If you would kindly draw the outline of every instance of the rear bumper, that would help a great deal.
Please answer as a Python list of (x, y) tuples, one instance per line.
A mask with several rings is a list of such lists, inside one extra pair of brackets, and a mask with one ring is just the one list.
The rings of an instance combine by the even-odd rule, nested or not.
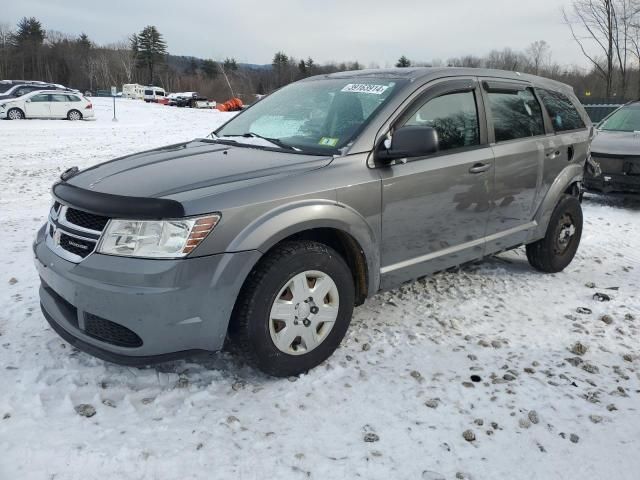
[(72, 263), (54, 254), (44, 241), (44, 232), (41, 228), (33, 245), (36, 267), (41, 278), (40, 301), (45, 317), (54, 330), (76, 347), (93, 355), (112, 362), (136, 365), (158, 362), (192, 354), (196, 351), (218, 351), (223, 345), (235, 300), (246, 277), (261, 253), (252, 251), (176, 260), (141, 259), (92, 254), (79, 263)]
[(586, 173), (583, 182), (584, 186), (587, 191), (603, 193), (619, 192), (622, 193), (640, 193), (640, 175), (609, 174), (604, 172), (596, 178)]

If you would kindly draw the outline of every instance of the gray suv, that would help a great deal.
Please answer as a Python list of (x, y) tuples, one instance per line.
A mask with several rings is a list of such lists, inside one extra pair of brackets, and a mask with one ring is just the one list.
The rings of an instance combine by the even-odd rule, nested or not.
[(70, 168), (52, 188), (54, 200), (47, 223), (39, 231), (33, 247), (41, 283), (41, 308), (51, 327), (74, 346), (106, 360), (128, 364), (145, 364), (222, 348), (226, 340), (252, 364), (272, 376), (296, 375), (322, 363), (338, 347), (348, 328), (354, 307), (378, 292), (425, 275), (523, 245), (533, 267), (546, 273), (563, 271), (575, 255), (582, 231), (581, 184), (593, 129), (570, 87), (553, 81), (517, 73), (478, 69), (418, 68), (335, 73), (306, 79), (280, 89), (230, 120), (210, 136), (121, 158), (80, 171)]

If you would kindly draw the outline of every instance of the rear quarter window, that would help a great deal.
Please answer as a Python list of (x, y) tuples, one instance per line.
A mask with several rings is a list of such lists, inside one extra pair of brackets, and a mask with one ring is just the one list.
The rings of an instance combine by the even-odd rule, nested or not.
[(561, 93), (549, 90), (539, 89), (538, 92), (551, 120), (553, 127), (556, 132), (568, 131), (582, 129), (586, 127), (585, 123), (576, 108), (568, 97)]

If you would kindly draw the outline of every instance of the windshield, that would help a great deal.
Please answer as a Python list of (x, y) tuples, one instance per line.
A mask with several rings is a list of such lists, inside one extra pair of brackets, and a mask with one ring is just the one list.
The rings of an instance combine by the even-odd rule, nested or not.
[[(285, 87), (264, 98), (252, 107), (231, 120), (214, 134), (222, 140), (229, 140), (239, 143), (268, 146), (306, 153), (335, 153), (357, 135), (367, 123), (398, 89), (399, 81), (379, 78), (353, 79), (326, 79), (321, 79), (295, 83)], [(262, 143), (255, 142), (257, 137)]]
[(631, 105), (620, 108), (609, 117), (603, 121), (603, 122), (599, 127), (600, 130), (629, 132), (640, 131), (640, 105)]

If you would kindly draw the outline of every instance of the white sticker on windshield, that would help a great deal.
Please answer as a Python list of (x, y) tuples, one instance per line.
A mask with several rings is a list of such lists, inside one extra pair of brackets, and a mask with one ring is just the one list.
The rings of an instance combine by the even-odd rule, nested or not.
[(359, 93), (366, 93), (380, 95), (386, 91), (389, 87), (385, 85), (365, 84), (348, 84), (341, 90), (342, 92)]

